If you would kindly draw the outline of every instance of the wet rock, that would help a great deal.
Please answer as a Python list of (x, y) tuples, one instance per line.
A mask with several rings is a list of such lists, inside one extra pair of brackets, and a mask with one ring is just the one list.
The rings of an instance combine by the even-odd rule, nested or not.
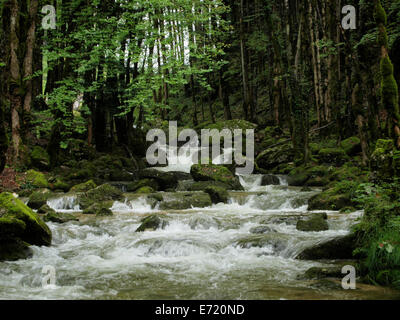
[(133, 182), (129, 184), (128, 183), (127, 190), (129, 192), (135, 192), (139, 189), (145, 187), (149, 187), (156, 191), (159, 189), (159, 186), (156, 180), (154, 179), (141, 179), (141, 180)]
[(237, 245), (242, 248), (246, 248), (248, 249), (254, 247), (261, 247), (272, 246), (274, 252), (280, 252), (287, 248), (289, 240), (289, 235), (284, 234), (272, 233), (260, 235), (253, 235), (249, 237), (242, 239), (237, 242)]
[(29, 246), (29, 244), (17, 238), (15, 239), (11, 239), (0, 239), (0, 261), (15, 261), (21, 259), (26, 259), (32, 257), (33, 253)]
[(20, 232), (22, 231), (21, 227), (25, 224), (25, 228), (22, 233), (17, 234), (19, 239), (32, 245), (37, 245), (39, 246), (51, 244), (52, 235), (50, 230), (46, 224), (42, 221), (38, 215), (34, 212), (20, 200), (16, 198), (10, 193), (0, 193), (0, 218), (9, 219), (12, 221), (18, 220), (23, 223), (18, 223)]
[(230, 190), (243, 190), (243, 189), (237, 176), (234, 175), (227, 167), (220, 165), (215, 165), (211, 164), (205, 165), (198, 164), (191, 167), (191, 175), (195, 181), (214, 181), (221, 182), (228, 185)]
[(190, 173), (188, 173), (177, 171), (170, 171), (172, 172), (168, 172), (175, 176), (178, 181), (192, 180), (193, 179)]
[(49, 222), (60, 223), (60, 224), (69, 222), (70, 221), (80, 221), (74, 215), (66, 213), (58, 213), (53, 210), (54, 211), (49, 211), (43, 218), (43, 219), (45, 222)]
[(156, 181), (159, 187), (159, 190), (164, 191), (168, 189), (174, 189), (178, 186), (178, 181), (177, 177), (173, 174), (168, 172), (164, 172), (154, 169), (146, 169), (139, 172), (138, 173), (140, 179), (151, 179)]
[(212, 203), (216, 204), (221, 203), (228, 203), (229, 194), (228, 193), (226, 189), (220, 187), (214, 186), (208, 186), (205, 190), (205, 192), (209, 194), (211, 198)]
[(274, 175), (266, 174), (267, 175), (263, 175), (261, 183), (262, 186), (273, 185), (280, 185), (280, 181), (278, 177)]
[(336, 278), (343, 278), (342, 270), (342, 266), (334, 266), (330, 267), (313, 267), (307, 270), (304, 275), (299, 277), (299, 278), (312, 280), (313, 279)]
[(97, 187), (96, 183), (92, 180), (89, 180), (89, 181), (73, 186), (70, 190), (70, 192), (86, 192)]
[(214, 218), (206, 215), (197, 215), (193, 217), (192, 217), (189, 222), (189, 226), (193, 229), (204, 229), (217, 228), (217, 230), (220, 226), (220, 222)]
[(296, 229), (300, 231), (311, 232), (317, 232), (329, 230), (329, 227), (327, 222), (322, 215), (318, 214), (314, 214), (307, 220), (300, 220), (297, 222)]
[(165, 221), (161, 215), (154, 214), (144, 218), (141, 221), (141, 225), (137, 228), (136, 232), (153, 231), (154, 231), (160, 228), (164, 228), (168, 223), (169, 222)]
[(50, 190), (46, 189), (39, 189), (31, 194), (29, 198), (28, 205), (30, 208), (34, 209), (38, 209), (47, 203), (47, 200), (53, 196), (53, 194)]
[(55, 213), (56, 211), (48, 206), (46, 203), (45, 205), (41, 206), (37, 211), (38, 214), (44, 214), (51, 213)]
[(123, 200), (123, 195), (122, 191), (108, 184), (104, 184), (100, 186), (90, 190), (83, 194), (79, 195), (78, 199), (80, 207), (82, 210), (89, 208), (92, 204), (108, 201), (119, 201)]
[(356, 236), (353, 233), (348, 235), (334, 238), (318, 244), (310, 248), (306, 249), (297, 256), (296, 259), (307, 260), (313, 260), (328, 259), (332, 260), (341, 259), (353, 259), (353, 252), (355, 249)]
[(197, 192), (193, 193), (177, 193), (168, 199), (168, 198), (164, 197), (164, 201), (161, 202), (159, 206), (160, 210), (182, 210), (189, 209), (193, 207), (198, 208), (202, 208), (211, 206), (212, 202), (209, 194), (202, 192)]
[(91, 215), (104, 216), (109, 216), (113, 215), (112, 211), (110, 209), (112, 206), (114, 201), (110, 200), (112, 201), (106, 201), (92, 204), (92, 205), (84, 210), (83, 209), (83, 214)]
[(206, 189), (207, 188), (211, 186), (226, 189), (224, 190), (228, 190), (231, 187), (227, 184), (222, 182), (216, 181), (198, 181), (200, 182), (195, 182), (190, 184), (187, 191), (205, 191)]
[(268, 226), (257, 226), (259, 227), (254, 227), (250, 229), (250, 233), (255, 234), (263, 234), (272, 232), (276, 232), (275, 230)]

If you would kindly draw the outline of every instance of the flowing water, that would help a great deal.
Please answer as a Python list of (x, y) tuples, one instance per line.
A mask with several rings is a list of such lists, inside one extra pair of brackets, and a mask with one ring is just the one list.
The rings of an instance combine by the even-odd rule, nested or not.
[[(134, 233), (144, 215), (160, 211), (147, 203), (145, 196), (131, 197), (124, 202), (115, 202), (112, 208), (115, 216), (102, 218), (81, 215), (74, 197), (63, 197), (49, 201), (50, 206), (61, 212), (76, 212), (81, 221), (62, 224), (48, 223), (54, 235), (52, 247), (33, 247), (34, 254), (32, 259), (0, 263), (0, 299), (382, 299), (399, 299), (399, 293), (388, 289), (359, 284), (356, 290), (343, 290), (339, 282), (300, 280), (299, 276), (311, 267), (334, 265), (335, 261), (304, 261), (293, 259), (301, 250), (326, 239), (347, 234), (350, 226), (361, 216), (362, 212), (345, 215), (328, 211), (330, 230), (323, 232), (297, 232), (295, 225), (298, 218), (307, 214), (307, 200), (318, 191), (301, 192), (299, 188), (288, 187), (281, 176), (281, 186), (261, 186), (261, 176), (239, 177), (246, 192), (232, 192), (229, 203), (215, 205), (202, 209), (196, 208), (180, 211), (164, 211), (165, 219), (170, 223), (163, 229), (138, 233)], [(43, 266), (53, 266), (56, 272), (56, 285), (42, 287)], [(256, 227), (269, 227), (270, 231), (265, 241), (259, 246), (250, 245), (261, 236), (250, 232)]]

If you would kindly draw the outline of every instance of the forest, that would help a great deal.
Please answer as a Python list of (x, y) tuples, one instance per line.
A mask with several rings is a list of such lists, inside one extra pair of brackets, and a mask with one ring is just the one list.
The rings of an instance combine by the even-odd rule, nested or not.
[[(296, 287), (306, 299), (324, 298), (337, 299), (400, 299), (400, 113), (399, 108), (400, 58), (400, 0), (137, 0), (1, 0), (0, 45), (0, 298), (109, 299), (200, 299), (205, 298), (296, 299)], [(186, 129), (254, 130), (254, 159), (247, 158), (254, 166), (253, 175), (235, 175), (236, 164), (221, 163), (212, 157), (203, 164), (183, 163), (152, 166), (145, 157), (151, 142), (146, 137), (151, 129), (169, 130), (171, 121), (177, 121), (178, 133)], [(53, 292), (38, 292), (42, 277), (42, 266), (55, 266), (58, 289)], [(341, 281), (344, 276), (342, 267), (354, 266), (357, 290), (343, 290)], [(142, 289), (147, 282), (153, 285), (153, 291)]]

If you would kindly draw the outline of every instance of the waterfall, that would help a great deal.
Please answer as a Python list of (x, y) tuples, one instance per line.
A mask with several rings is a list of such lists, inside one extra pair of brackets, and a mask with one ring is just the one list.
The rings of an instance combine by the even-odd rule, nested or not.
[(61, 197), (47, 200), (47, 205), (54, 210), (58, 212), (77, 212), (81, 211), (80, 208), (78, 201), (76, 196), (65, 196)]

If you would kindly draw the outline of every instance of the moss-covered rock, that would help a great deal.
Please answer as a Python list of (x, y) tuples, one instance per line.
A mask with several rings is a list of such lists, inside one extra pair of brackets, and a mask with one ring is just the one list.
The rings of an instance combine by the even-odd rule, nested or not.
[(357, 188), (358, 184), (357, 182), (349, 182), (345, 181), (343, 182), (337, 183), (330, 188), (326, 190), (321, 193), (316, 195), (309, 199), (308, 205), (308, 210), (339, 210), (345, 207), (351, 207), (357, 205), (354, 201), (356, 188)]
[(259, 227), (254, 227), (250, 229), (250, 233), (255, 234), (263, 234), (273, 232), (277, 232), (270, 227), (268, 226), (257, 226)]
[(311, 232), (317, 232), (329, 230), (329, 227), (327, 221), (320, 215), (314, 214), (307, 220), (300, 220), (297, 222), (296, 229), (300, 231)]
[(219, 181), (197, 181), (199, 182), (195, 182), (188, 185), (187, 190), (181, 190), (184, 191), (204, 191), (210, 186), (212, 186), (222, 188), (226, 190), (230, 189), (230, 185)]
[(342, 149), (346, 152), (347, 155), (352, 156), (353, 156), (361, 152), (361, 142), (359, 138), (355, 136), (354, 136), (352, 137), (351, 137), (342, 141), (340, 145)]
[(211, 198), (212, 203), (216, 204), (221, 203), (227, 203), (229, 198), (229, 195), (226, 189), (220, 187), (212, 186), (208, 186), (205, 190), (205, 192), (209, 194)]
[(33, 255), (33, 251), (30, 249), (29, 244), (17, 238), (15, 239), (0, 239), (0, 261), (15, 261), (21, 259), (25, 259), (29, 258)]
[(230, 190), (244, 190), (240, 183), (239, 179), (227, 168), (225, 166), (209, 164), (207, 165), (196, 164), (191, 167), (191, 175), (195, 181), (214, 181), (221, 182), (228, 185)]
[(336, 278), (343, 278), (344, 275), (342, 273), (342, 267), (340, 266), (334, 266), (332, 267), (313, 267), (307, 270), (302, 278), (308, 279), (312, 280), (313, 279)]
[(106, 201), (92, 204), (92, 205), (84, 210), (83, 209), (83, 214), (90, 215), (105, 216), (109, 216), (113, 215), (112, 211), (110, 209), (112, 206), (114, 202), (114, 201), (110, 200), (112, 201)]
[(39, 188), (48, 188), (49, 186), (48, 182), (44, 174), (40, 172), (33, 170), (29, 170), (26, 174), (26, 181), (33, 186)]
[(212, 202), (209, 194), (203, 192), (187, 193), (177, 193), (163, 199), (159, 206), (160, 210), (182, 210), (189, 209), (193, 207), (198, 208), (202, 208), (211, 206)]
[(164, 228), (168, 223), (161, 215), (154, 214), (144, 218), (141, 221), (141, 225), (137, 228), (136, 232), (153, 231), (154, 231), (160, 228)]
[(35, 146), (32, 150), (31, 155), (31, 162), (34, 167), (40, 170), (48, 170), (50, 165), (50, 159), (48, 154), (45, 149), (39, 146)]
[(306, 249), (297, 256), (296, 259), (307, 260), (315, 260), (328, 259), (332, 260), (339, 259), (353, 259), (353, 252), (356, 247), (356, 236), (353, 234), (349, 234), (349, 235), (337, 237), (327, 241), (323, 242), (312, 247)]
[(136, 190), (135, 193), (144, 194), (150, 194), (155, 192), (156, 191), (152, 188), (148, 186), (143, 186), (145, 187), (142, 187)]
[(33, 209), (38, 209), (47, 203), (47, 200), (53, 196), (53, 193), (48, 189), (40, 189), (36, 191), (35, 191), (30, 195), (28, 203), (28, 206)]
[(140, 179), (148, 179), (156, 181), (160, 191), (164, 191), (168, 189), (174, 189), (176, 188), (178, 184), (178, 180), (176, 176), (172, 173), (168, 172), (164, 172), (154, 169), (147, 169), (143, 170), (141, 170), (138, 174)]
[(128, 171), (119, 169), (115, 169), (110, 172), (109, 179), (111, 181), (132, 181), (134, 177), (132, 173), (126, 172)]
[(1, 193), (0, 196), (0, 218), (13, 219), (19, 220), (23, 222), (26, 227), (23, 233), (19, 235), (20, 239), (32, 245), (38, 245), (38, 246), (51, 244), (52, 235), (50, 230), (45, 223), (41, 220), (39, 216), (34, 212), (20, 200), (16, 198), (10, 193)]
[(341, 166), (342, 165), (349, 159), (344, 150), (339, 148), (328, 148), (324, 149), (321, 149), (318, 154), (319, 159), (320, 163), (333, 164), (337, 166)]
[(89, 208), (93, 204), (108, 201), (119, 201), (123, 200), (123, 194), (121, 190), (112, 186), (108, 184), (104, 184), (100, 186), (90, 190), (83, 194), (79, 195), (78, 199), (80, 207), (82, 210)]
[(268, 174), (266, 174), (262, 176), (261, 186), (274, 185), (280, 185), (280, 181), (278, 177), (274, 175)]
[(289, 163), (293, 162), (295, 154), (294, 150), (290, 142), (288, 142), (281, 145), (266, 149), (257, 156), (255, 162), (258, 168), (263, 170), (270, 171), (276, 167), (280, 165)]
[(70, 190), (70, 192), (86, 192), (97, 187), (96, 183), (92, 180), (89, 180), (89, 181), (73, 186)]
[(289, 235), (285, 234), (275, 233), (268, 233), (264, 234), (251, 235), (236, 242), (237, 246), (248, 249), (255, 247), (262, 247), (271, 246), (275, 252), (280, 252), (287, 248), (289, 243), (290, 239)]
[(70, 184), (62, 179), (63, 178), (56, 178), (54, 182), (50, 184), (51, 191), (52, 190), (62, 190), (63, 192), (67, 192), (70, 190), (71, 186), (71, 184)]
[(69, 222), (70, 221), (80, 221), (74, 215), (67, 213), (58, 213), (53, 210), (54, 211), (49, 211), (43, 218), (44, 221), (49, 222), (60, 223), (60, 224)]
[(1, 218), (0, 219), (0, 239), (21, 237), (24, 233), (26, 228), (26, 224), (22, 221), (18, 219), (16, 219), (12, 217), (6, 218), (7, 217), (3, 217)]
[(135, 191), (143, 187), (149, 187), (156, 191), (159, 189), (159, 186), (156, 180), (154, 179), (141, 179), (141, 180), (130, 183), (127, 186), (127, 191), (130, 192), (137, 192)]

